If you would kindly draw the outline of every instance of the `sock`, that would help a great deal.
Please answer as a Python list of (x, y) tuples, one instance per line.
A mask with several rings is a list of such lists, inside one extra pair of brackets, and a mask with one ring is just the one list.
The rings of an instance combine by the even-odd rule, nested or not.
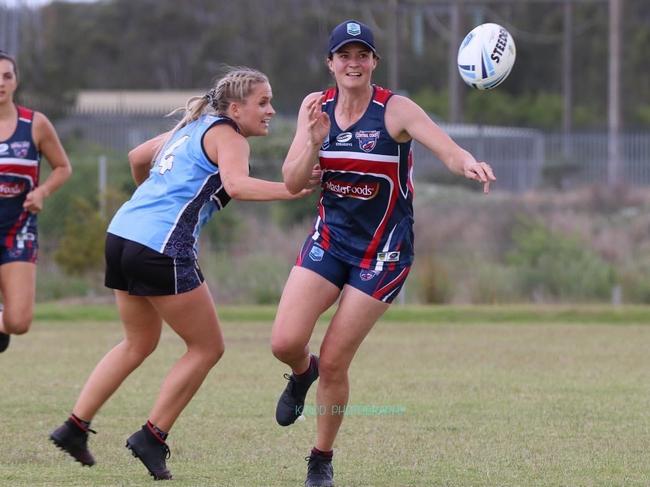
[(311, 451), (311, 454), (315, 456), (319, 456), (330, 460), (333, 458), (333, 450), (327, 451), (322, 451), (318, 449), (314, 446)]
[(83, 431), (89, 431), (91, 422), (90, 421), (86, 421), (80, 418), (73, 413), (72, 412), (69, 419), (78, 427)]
[(293, 373), (295, 379), (299, 381), (307, 379), (311, 377), (313, 369), (315, 366), (316, 358), (314, 355), (310, 355), (310, 360), (309, 365), (306, 371), (300, 374), (297, 374)]
[(166, 432), (160, 429), (148, 420), (147, 422), (147, 426), (150, 432), (160, 440), (165, 443), (167, 436), (168, 438), (168, 432)]

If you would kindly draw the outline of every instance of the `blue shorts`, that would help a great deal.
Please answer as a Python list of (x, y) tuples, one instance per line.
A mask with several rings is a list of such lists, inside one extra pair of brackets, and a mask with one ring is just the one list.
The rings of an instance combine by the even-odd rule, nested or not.
[(401, 290), (410, 271), (410, 266), (405, 267), (389, 266), (384, 270), (380, 271), (362, 268), (350, 264), (334, 256), (308, 237), (303, 246), (296, 262), (297, 266), (311, 270), (328, 280), (340, 289), (346, 284), (351, 286), (376, 299), (390, 304)]

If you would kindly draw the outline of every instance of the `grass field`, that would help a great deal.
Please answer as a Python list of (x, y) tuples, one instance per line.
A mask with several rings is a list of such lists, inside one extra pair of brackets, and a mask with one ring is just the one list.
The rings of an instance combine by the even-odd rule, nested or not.
[[(646, 308), (394, 308), (369, 336), (351, 370), (353, 416), (347, 417), (336, 445), (335, 466), (337, 486), (650, 486), (650, 311)], [(91, 448), (98, 462), (92, 469), (82, 468), (46, 441), (48, 433), (65, 419), (88, 373), (105, 351), (120, 339), (121, 331), (112, 307), (39, 306), (35, 326), (27, 336), (15, 338), (7, 353), (0, 355), (0, 486), (138, 486), (152, 483), (143, 466), (124, 449), (125, 438), (143, 424), (164, 373), (183, 351), (181, 340), (167, 330), (156, 352), (128, 380), (94, 420)], [(284, 384), (283, 367), (271, 356), (268, 345), (273, 308), (232, 308), (221, 312), (227, 347), (226, 353), (176, 424), (169, 439), (174, 486), (301, 486), (306, 470), (305, 457), (314, 440), (315, 416), (286, 429), (274, 424), (274, 404)], [(318, 326), (312, 345), (318, 347), (325, 323)]]

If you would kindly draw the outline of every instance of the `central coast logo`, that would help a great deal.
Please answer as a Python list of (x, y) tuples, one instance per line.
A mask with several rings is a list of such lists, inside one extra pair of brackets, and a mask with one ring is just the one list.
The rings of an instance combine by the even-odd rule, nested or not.
[(375, 197), (379, 192), (379, 183), (371, 183), (373, 184), (366, 183), (358, 184), (341, 181), (327, 181), (324, 186), (326, 190), (330, 191), (340, 197), (350, 197), (365, 200), (369, 200)]
[(28, 154), (30, 143), (29, 141), (19, 141), (11, 143), (11, 148), (17, 158), (25, 158)]
[(353, 145), (351, 141), (353, 136), (351, 132), (344, 132), (339, 134), (336, 138), (336, 146), (345, 146), (350, 147)]
[(380, 131), (377, 130), (373, 131), (357, 131), (354, 135), (357, 140), (358, 138), (360, 149), (366, 152), (371, 152), (376, 147), (377, 141), (380, 135)]

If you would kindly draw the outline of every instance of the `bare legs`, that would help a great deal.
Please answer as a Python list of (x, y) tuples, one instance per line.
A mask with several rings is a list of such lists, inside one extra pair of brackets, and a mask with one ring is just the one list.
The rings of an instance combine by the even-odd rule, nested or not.
[(17, 335), (26, 333), (30, 328), (33, 316), (36, 276), (36, 265), (28, 262), (12, 262), (0, 266), (0, 287), (3, 297), (4, 310), (0, 315), (0, 332)]
[(73, 413), (83, 420), (90, 421), (99, 409), (132, 371), (136, 369), (156, 347), (160, 336), (163, 320), (167, 322), (186, 343), (188, 351), (174, 365), (164, 381), (149, 418), (152, 422), (165, 431), (169, 431), (178, 416), (200, 386), (212, 366), (219, 360), (224, 350), (223, 339), (212, 299), (205, 283), (188, 293), (170, 296), (148, 297), (131, 296), (122, 291), (116, 291), (116, 298), (125, 333), (124, 340), (107, 353), (89, 377), (73, 409)]
[(153, 304), (167, 322), (186, 343), (187, 351), (174, 365), (164, 381), (149, 418), (153, 423), (165, 431), (169, 431), (178, 416), (199, 388), (209, 371), (218, 361), (224, 353), (224, 343), (213, 302), (205, 282), (198, 288), (188, 293), (176, 296), (186, 296), (183, 302), (165, 297), (150, 298)]
[(317, 410), (325, 413), (317, 415), (317, 433), (316, 448), (322, 451), (331, 451), (337, 434), (343, 419), (343, 412), (348, 401), (349, 393), (348, 371), (353, 358), (362, 342), (376, 322), (389, 306), (350, 286), (345, 286), (338, 308), (328, 328), (320, 349), (319, 373), (320, 377), (316, 394)]
[(125, 336), (123, 340), (112, 349), (101, 359), (87, 380), (73, 409), (73, 413), (78, 417), (90, 422), (100, 408), (118, 388), (127, 376), (137, 368), (156, 347), (161, 333), (162, 320), (147, 298), (129, 295), (123, 291), (115, 291), (116, 301), (119, 313), (122, 320)]
[(349, 396), (348, 370), (352, 360), (363, 340), (389, 305), (377, 300), (354, 288), (346, 285), (341, 293), (338, 288), (316, 273), (300, 267), (294, 267), (290, 275), (282, 295), (272, 333), (272, 351), (277, 358), (291, 367), (296, 374), (307, 369), (309, 361), (308, 343), (318, 317), (341, 296), (337, 311), (331, 321), (321, 346), (319, 370), (320, 378), (317, 391), (317, 410), (325, 412), (317, 417), (317, 436), (316, 447), (323, 452), (331, 450), (337, 433), (343, 419), (343, 411)]
[(298, 374), (306, 371), (309, 365), (309, 350), (308, 343), (316, 323), (321, 314), (335, 302), (340, 292), (339, 288), (314, 272), (300, 267), (293, 267), (282, 294), (272, 331), (271, 346), (274, 356), (291, 367), (294, 373)]

